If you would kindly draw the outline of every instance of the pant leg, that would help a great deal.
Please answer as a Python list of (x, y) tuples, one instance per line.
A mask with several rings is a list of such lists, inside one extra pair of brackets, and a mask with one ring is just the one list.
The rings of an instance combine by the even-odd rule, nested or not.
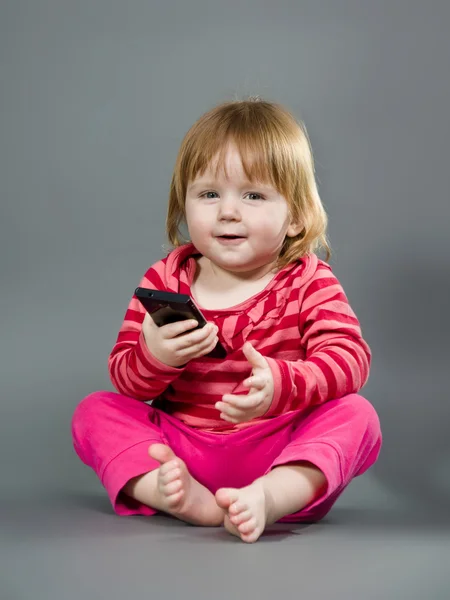
[(362, 474), (377, 460), (380, 452), (382, 441), (379, 419), (375, 410), (368, 400), (357, 394), (351, 394), (339, 399), (335, 399), (313, 409), (307, 416), (301, 415), (292, 430), (290, 441), (266, 472), (277, 466), (300, 461), (308, 461), (321, 470), (326, 476), (328, 486), (323, 495), (297, 513), (283, 517), (280, 522), (310, 522), (319, 520), (324, 517), (353, 478)]
[(78, 404), (72, 419), (72, 434), (74, 448), (81, 461), (94, 470), (107, 492), (115, 512), (120, 515), (130, 515), (134, 514), (153, 515), (157, 511), (124, 494), (121, 490), (130, 479), (148, 472), (159, 467), (159, 463), (150, 457), (148, 453), (149, 446), (154, 443), (166, 443), (165, 437), (158, 421), (157, 410), (143, 402), (114, 392), (100, 391), (89, 395)]
[(131, 515), (135, 514), (152, 515), (158, 511), (124, 494), (122, 490), (129, 480), (158, 468), (160, 464), (149, 456), (148, 449), (151, 444), (160, 443), (168, 445), (186, 464), (191, 475), (213, 493), (229, 481), (229, 439), (227, 435), (214, 434), (197, 430), (186, 425), (174, 417), (141, 401), (114, 392), (100, 391), (89, 395), (77, 406), (72, 419), (72, 432), (74, 449), (81, 460), (94, 470), (108, 494), (114, 510), (118, 515)]

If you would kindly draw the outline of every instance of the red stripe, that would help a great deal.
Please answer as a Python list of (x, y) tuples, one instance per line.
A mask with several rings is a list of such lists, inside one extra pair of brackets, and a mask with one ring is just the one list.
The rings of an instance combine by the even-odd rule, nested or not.
[(348, 362), (336, 351), (332, 349), (330, 349), (326, 352), (329, 357), (333, 359), (343, 372), (344, 373), (347, 384), (344, 389), (349, 389), (353, 390), (355, 388), (353, 374), (352, 370)]
[[(165, 291), (166, 287), (158, 272), (151, 268), (146, 272), (146, 273), (142, 281), (141, 280), (142, 286), (140, 287), (148, 287), (149, 283), (152, 289), (156, 289), (158, 290)], [(145, 281), (143, 280), (148, 280), (148, 283)]]
[[(316, 365), (323, 372), (328, 384), (328, 397), (331, 399), (336, 397), (337, 392), (337, 388), (336, 379), (333, 371), (326, 362), (325, 362), (318, 356), (311, 356), (308, 360)], [(320, 404), (324, 400), (320, 398), (320, 395), (317, 387), (316, 390), (313, 394), (310, 400), (309, 404), (312, 405)]]

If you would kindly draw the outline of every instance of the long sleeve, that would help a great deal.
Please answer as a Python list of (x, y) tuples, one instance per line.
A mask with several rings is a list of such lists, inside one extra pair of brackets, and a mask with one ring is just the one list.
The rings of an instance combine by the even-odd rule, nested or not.
[[(147, 347), (142, 330), (142, 325), (146, 311), (134, 294), (128, 307), (115, 344), (108, 359), (108, 368), (111, 381), (119, 393), (145, 401), (154, 399), (166, 390), (173, 380), (178, 378), (183, 371), (185, 367), (177, 368), (166, 365), (153, 356)], [(139, 286), (149, 288), (165, 290), (165, 287), (161, 278), (155, 268), (150, 268), (141, 281)]]
[(273, 416), (293, 410), (303, 410), (311, 406), (319, 405), (329, 400), (359, 391), (365, 384), (368, 378), (371, 360), (371, 352), (368, 344), (364, 341), (358, 320), (350, 305), (342, 287), (328, 265), (322, 265), (304, 291), (299, 316), (299, 327), (301, 344), (305, 350), (305, 360), (292, 361), (266, 357), (272, 371), (275, 387), (273, 402), (265, 416)]

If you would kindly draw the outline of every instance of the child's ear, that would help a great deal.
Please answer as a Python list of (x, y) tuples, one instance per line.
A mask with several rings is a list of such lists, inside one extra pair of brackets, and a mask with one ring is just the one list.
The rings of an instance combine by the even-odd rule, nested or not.
[(302, 223), (291, 223), (288, 228), (286, 234), (289, 237), (295, 237), (299, 234), (304, 230), (304, 227)]

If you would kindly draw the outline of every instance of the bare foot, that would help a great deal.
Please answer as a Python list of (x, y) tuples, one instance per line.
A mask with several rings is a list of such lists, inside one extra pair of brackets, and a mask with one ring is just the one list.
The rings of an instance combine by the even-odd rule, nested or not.
[(224, 513), (218, 506), (212, 493), (191, 476), (183, 460), (176, 456), (170, 448), (163, 444), (152, 444), (149, 448), (149, 455), (162, 464), (158, 470), (157, 481), (155, 492), (155, 499), (152, 503), (153, 508), (163, 511), (191, 524), (209, 526), (219, 526), (223, 524)]
[(229, 488), (221, 488), (216, 492), (215, 497), (218, 505), (226, 512), (224, 522), (224, 526), (230, 533), (239, 537), (245, 542), (251, 543), (257, 541), (267, 525), (273, 522), (270, 518), (270, 513), (273, 502), (270, 496), (266, 490), (261, 480), (256, 480), (250, 485), (241, 489)]

